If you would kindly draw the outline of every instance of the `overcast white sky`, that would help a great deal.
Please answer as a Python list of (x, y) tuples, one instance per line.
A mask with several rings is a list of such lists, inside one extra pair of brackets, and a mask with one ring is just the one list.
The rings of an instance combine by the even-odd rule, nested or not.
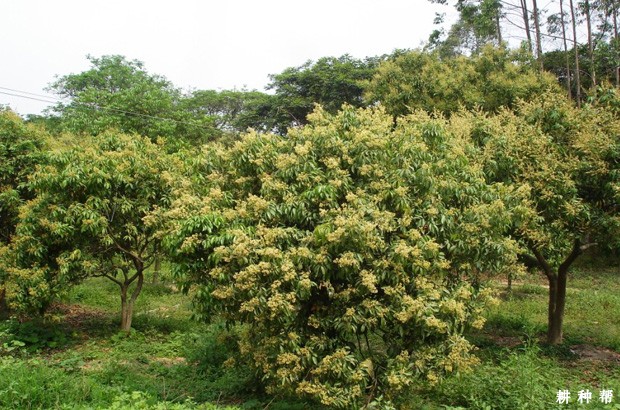
[[(128, 58), (142, 60), (150, 73), (164, 75), (178, 87), (186, 89), (222, 89), (243, 88), (263, 90), (268, 81), (268, 74), (278, 73), (287, 67), (298, 66), (310, 59), (348, 54), (358, 58), (388, 53), (397, 48), (417, 48), (432, 32), (435, 11), (447, 11), (431, 4), (426, 0), (223, 0), (219, 1), (179, 0), (174, 1), (144, 0), (0, 0), (0, 92), (9, 92), (6, 88), (46, 95), (44, 88), (58, 75), (82, 72), (90, 67), (85, 55), (121, 54)], [(0, 104), (7, 104), (21, 114), (38, 113), (48, 104), (0, 94)]]

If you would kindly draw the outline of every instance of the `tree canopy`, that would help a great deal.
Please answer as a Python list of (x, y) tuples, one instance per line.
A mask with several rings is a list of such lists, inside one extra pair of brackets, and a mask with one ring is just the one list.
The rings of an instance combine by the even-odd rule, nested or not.
[(529, 208), (529, 217), (516, 222), (514, 235), (534, 257), (549, 283), (548, 342), (555, 344), (562, 342), (562, 325), (566, 300), (566, 285), (570, 268), (579, 255), (592, 246), (618, 248), (620, 233), (619, 190), (620, 184), (618, 155), (620, 144), (620, 123), (607, 108), (589, 106), (580, 110), (573, 108), (564, 96), (545, 96), (537, 101), (519, 103), (515, 113), (505, 110), (496, 116), (475, 115), (476, 141), (483, 149), (482, 159), (486, 177), (491, 182), (499, 182), (527, 189), (528, 195), (523, 204)]
[(286, 137), (251, 132), (229, 149), (215, 148), (206, 152), (198, 169), (203, 175), (194, 195), (183, 194), (172, 207), (167, 247), (178, 268), (179, 279), (193, 293), (198, 315), (207, 320), (218, 317), (249, 326), (239, 341), (241, 359), (259, 372), (271, 390), (294, 392), (336, 407), (357, 407), (370, 389), (372, 395), (398, 400), (398, 392), (419, 377), (435, 383), (445, 373), (467, 368), (476, 361), (470, 354), (471, 345), (462, 336), (463, 329), (483, 326), (482, 309), (491, 294), (479, 286), (481, 276), (516, 268), (516, 242), (503, 234), (511, 227), (512, 207), (519, 193), (499, 184), (487, 184), (480, 168), (467, 155), (476, 149), (455, 124), (420, 113), (400, 119), (395, 129), (392, 118), (379, 109), (358, 110), (347, 106), (335, 116), (320, 109), (311, 115), (307, 127), (290, 130)]
[(267, 88), (275, 92), (271, 117), (275, 121), (274, 130), (284, 134), (288, 127), (307, 123), (306, 117), (314, 110), (315, 104), (320, 104), (327, 112), (336, 113), (344, 103), (357, 107), (361, 107), (365, 105), (363, 97), (365, 82), (371, 78), (381, 58), (368, 58), (364, 60), (356, 59), (348, 55), (344, 55), (340, 57), (327, 57), (321, 58), (314, 62), (310, 60), (298, 67), (290, 67), (278, 74), (270, 75), (271, 81)]
[(181, 92), (162, 76), (150, 74), (146, 71), (142, 62), (117, 55), (108, 55), (97, 58), (90, 56), (88, 58), (92, 66), (89, 70), (76, 74), (64, 75), (49, 86), (50, 90), (69, 101), (56, 104), (52, 111), (60, 116), (59, 128), (66, 131), (96, 135), (110, 129), (116, 129), (125, 133), (136, 133), (150, 138), (154, 141), (159, 137), (167, 138), (173, 143), (185, 142), (196, 143), (203, 143), (218, 134), (209, 117), (193, 117), (188, 111), (180, 109), (179, 104), (183, 97)]
[(367, 88), (366, 97), (369, 103), (380, 103), (394, 116), (404, 115), (418, 109), (422, 109), (428, 112), (437, 111), (448, 115), (462, 108), (473, 109), (480, 108), (488, 112), (495, 112), (504, 107), (513, 108), (519, 99), (531, 100), (547, 93), (560, 93), (554, 77), (544, 73), (539, 73), (528, 61), (527, 57), (508, 50), (486, 47), (481, 54), (470, 57), (463, 56), (446, 59), (441, 58), (438, 54), (418, 51), (403, 54), (380, 65)]
[(45, 146), (45, 134), (40, 130), (28, 125), (16, 114), (9, 110), (0, 110), (0, 244), (9, 242), (18, 221), (18, 208), (30, 195), (25, 185), (27, 181), (27, 175), (34, 170), (35, 166), (42, 157), (41, 152)]
[[(133, 304), (141, 290), (145, 270), (152, 262), (159, 249), (156, 220), (148, 217), (157, 209), (167, 206), (174, 179), (169, 170), (174, 164), (158, 146), (145, 137), (121, 134), (110, 131), (78, 143), (72, 148), (47, 153), (46, 161), (30, 178), (28, 185), (35, 196), (22, 207), (16, 233), (4, 256), (10, 256), (0, 268), (0, 286), (5, 292), (8, 306), (15, 311), (43, 311), (48, 304), (74, 284), (92, 276), (106, 277), (120, 286), (123, 312), (121, 326), (125, 331), (130, 329)], [(133, 291), (128, 293), (134, 283)]]

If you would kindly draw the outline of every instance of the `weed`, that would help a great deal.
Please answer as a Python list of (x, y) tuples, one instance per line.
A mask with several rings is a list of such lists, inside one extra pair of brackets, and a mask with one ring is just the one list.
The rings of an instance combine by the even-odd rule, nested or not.
[(453, 406), (461, 406), (466, 408), (485, 409), (548, 409), (554, 405), (557, 378), (564, 372), (550, 360), (540, 357), (538, 348), (534, 345), (529, 345), (507, 353), (501, 358), (497, 365), (489, 362), (481, 364), (470, 373), (456, 375), (446, 380), (438, 387), (431, 391), (439, 402)]
[(42, 319), (33, 319), (33, 320), (21, 323), (15, 320), (8, 320), (0, 331), (0, 351), (11, 352), (16, 349), (23, 349), (33, 353), (45, 349), (51, 349), (65, 347), (71, 340), (72, 336), (68, 329), (57, 325), (44, 322)]

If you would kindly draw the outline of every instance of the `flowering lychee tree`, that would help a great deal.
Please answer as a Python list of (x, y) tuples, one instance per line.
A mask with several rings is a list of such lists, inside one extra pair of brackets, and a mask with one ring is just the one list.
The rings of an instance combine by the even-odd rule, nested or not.
[(510, 269), (516, 264), (516, 243), (505, 235), (512, 223), (512, 203), (518, 194), (500, 184), (486, 184), (481, 167), (469, 159), (477, 151), (466, 135), (447, 121), (419, 113), (402, 119), (397, 124), (380, 109), (356, 110), (347, 106), (335, 117), (317, 109), (304, 128), (292, 129), (286, 137), (249, 133), (229, 149), (215, 147), (205, 151), (201, 160), (202, 185), (180, 195), (169, 214), (173, 219), (167, 244), (181, 280), (193, 295), (198, 315), (207, 320), (219, 318), (245, 325), (239, 341), (240, 360), (254, 367), (270, 392), (285, 392), (310, 397), (333, 407), (359, 407), (371, 399), (392, 401), (417, 378), (435, 383), (446, 373), (469, 368), (476, 360), (462, 332), (469, 327), (480, 328), (483, 324), (482, 308), (492, 299), (490, 291), (479, 285), (484, 277)]
[[(28, 174), (34, 170), (42, 149), (45, 145), (45, 134), (34, 127), (27, 126), (17, 114), (7, 109), (0, 108), (0, 259), (6, 252), (6, 246), (14, 232), (18, 220), (19, 206), (29, 198), (29, 192), (24, 186)], [(5, 288), (0, 284), (0, 318), (8, 313), (5, 298)]]
[(28, 125), (14, 112), (0, 108), (0, 244), (7, 244), (14, 231), (18, 218), (18, 208), (30, 196), (24, 184), (26, 182), (28, 173), (32, 172), (39, 159), (41, 150), (45, 145), (45, 134), (34, 127)]
[(549, 288), (547, 341), (551, 344), (561, 343), (568, 277), (573, 264), (584, 251), (594, 246), (620, 249), (620, 147), (620, 120), (606, 107), (586, 106), (581, 109), (574, 108), (563, 96), (550, 95), (536, 101), (519, 103), (516, 112), (506, 110), (495, 116), (472, 114), (462, 120), (473, 128), (471, 135), (482, 148), (482, 153), (479, 157), (489, 180), (521, 188), (525, 194), (523, 205), (528, 216), (515, 221), (514, 237), (518, 239), (548, 280)]
[(121, 330), (130, 330), (134, 304), (142, 289), (145, 271), (153, 262), (159, 248), (158, 223), (153, 211), (167, 206), (175, 177), (168, 171), (175, 165), (158, 145), (143, 137), (109, 131), (98, 136), (85, 138), (70, 148), (54, 150), (47, 153), (45, 164), (30, 176), (28, 185), (35, 197), (20, 208), (20, 219), (9, 247), (0, 254), (0, 287), (6, 291), (6, 300), (12, 310), (40, 313), (57, 297), (73, 285), (89, 277), (104, 277), (119, 285), (122, 311)]

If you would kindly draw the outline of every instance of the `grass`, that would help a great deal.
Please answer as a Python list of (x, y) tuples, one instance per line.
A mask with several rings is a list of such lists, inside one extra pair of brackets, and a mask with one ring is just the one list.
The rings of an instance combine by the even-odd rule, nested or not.
[[(313, 407), (308, 403), (268, 397), (258, 390), (254, 374), (242, 369), (223, 365), (234, 347), (234, 340), (222, 325), (209, 326), (191, 321), (191, 305), (188, 298), (167, 285), (147, 283), (136, 305), (132, 333), (118, 333), (120, 303), (117, 286), (103, 279), (92, 279), (74, 288), (44, 321), (20, 323), (14, 320), (0, 323), (0, 408), (23, 409), (305, 409)], [(620, 361), (614, 362), (620, 355), (620, 273), (617, 268), (590, 268), (586, 266), (575, 271), (569, 277), (565, 324), (565, 344), (551, 347), (544, 344), (547, 291), (544, 280), (538, 276), (530, 276), (514, 286), (510, 294), (502, 293), (502, 304), (489, 310), (485, 328), (467, 336), (476, 345), (481, 364), (470, 373), (453, 375), (437, 386), (419, 385), (400, 398), (402, 409), (620, 409)], [(571, 392), (572, 404), (559, 406), (556, 401), (557, 391), (565, 389)], [(611, 389), (616, 397), (610, 405), (598, 403), (600, 389)], [(577, 403), (578, 391), (587, 389), (593, 393), (593, 401), (587, 405)]]
[[(569, 275), (564, 327), (564, 344), (557, 346), (549, 346), (544, 343), (546, 327), (548, 291), (544, 277), (532, 275), (526, 278), (509, 293), (500, 285), (502, 303), (488, 311), (486, 326), (481, 332), (470, 334), (469, 338), (479, 347), (478, 355), (483, 361), (472, 373), (451, 377), (436, 389), (427, 390), (426, 394), (435, 402), (458, 408), (503, 409), (550, 409), (555, 408), (620, 409), (620, 401), (617, 397), (620, 392), (620, 273), (617, 268), (590, 268), (581, 266)], [(597, 400), (601, 389), (612, 389), (616, 397), (611, 404), (603, 404)], [(556, 401), (557, 391), (568, 389), (572, 396), (571, 404), (560, 406)], [(594, 395), (589, 405), (576, 403), (579, 390), (590, 390)]]
[[(119, 332), (120, 314), (120, 298), (117, 286), (109, 281), (98, 278), (89, 280), (71, 290), (62, 302), (54, 306), (46, 319), (20, 323), (15, 320), (0, 322), (0, 408), (23, 409), (261, 409), (272, 400), (256, 390), (254, 375), (244, 370), (222, 366), (235, 344), (226, 337), (224, 326), (199, 324), (191, 320), (191, 302), (173, 287), (162, 284), (146, 284), (136, 303), (131, 333)], [(269, 408), (308, 408), (307, 403), (279, 401), (271, 404)]]
[[(567, 290), (567, 301), (565, 311), (564, 333), (568, 343), (591, 343), (611, 348), (620, 351), (620, 272), (617, 267), (595, 270), (581, 267), (569, 274)], [(489, 325), (496, 329), (511, 329), (516, 334), (544, 332), (546, 328), (548, 287), (542, 275), (525, 278), (526, 282), (516, 287), (510, 295), (505, 295), (502, 303), (489, 312)]]

